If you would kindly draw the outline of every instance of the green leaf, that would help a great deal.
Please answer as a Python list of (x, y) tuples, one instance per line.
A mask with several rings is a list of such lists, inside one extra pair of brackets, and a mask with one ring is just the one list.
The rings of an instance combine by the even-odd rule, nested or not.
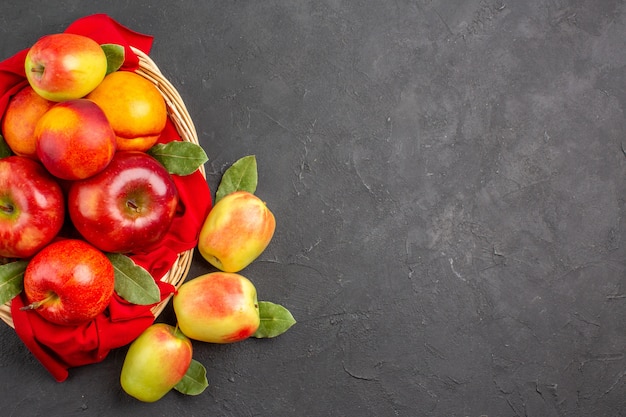
[(258, 180), (257, 163), (255, 155), (250, 155), (241, 158), (225, 171), (223, 175), (220, 183), (216, 192), (216, 199), (215, 203), (225, 196), (236, 191), (247, 191), (254, 194), (256, 190)]
[(256, 338), (271, 338), (282, 334), (295, 324), (296, 322), (290, 311), (281, 305), (266, 301), (259, 301), (259, 307), (260, 323), (259, 327), (253, 336)]
[(107, 68), (106, 75), (116, 71), (123, 65), (125, 58), (125, 50), (122, 45), (114, 44), (102, 44), (101, 47), (105, 53), (107, 60)]
[(192, 142), (180, 141), (173, 141), (166, 144), (157, 144), (150, 148), (147, 152), (164, 166), (170, 174), (183, 175), (188, 175), (194, 172), (209, 159), (202, 147)]
[(15, 261), (0, 266), (0, 305), (9, 301), (19, 294), (23, 288), (23, 281), (24, 273), (28, 263), (27, 261)]
[(12, 155), (14, 153), (12, 151), (6, 142), (3, 136), (0, 133), (0, 159), (7, 157)]
[(125, 255), (116, 253), (105, 253), (113, 265), (115, 273), (115, 290), (118, 295), (125, 300), (131, 303), (141, 305), (149, 305), (154, 304), (160, 301), (160, 290), (150, 273), (142, 267), (134, 263), (132, 259)]
[(200, 395), (208, 386), (205, 367), (199, 362), (193, 359), (186, 373), (182, 379), (174, 388), (176, 390), (187, 395)]

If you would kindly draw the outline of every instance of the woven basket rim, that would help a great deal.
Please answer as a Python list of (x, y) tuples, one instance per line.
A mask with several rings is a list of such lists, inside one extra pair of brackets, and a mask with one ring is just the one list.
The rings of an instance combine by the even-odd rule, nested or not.
[[(162, 73), (154, 61), (143, 51), (131, 46), (132, 51), (136, 54), (139, 60), (139, 66), (135, 72), (152, 82), (161, 93), (165, 100), (169, 117), (183, 141), (187, 141), (199, 145), (198, 135), (191, 117), (178, 91)], [(182, 285), (189, 272), (195, 247), (179, 254), (171, 269), (160, 280), (169, 283), (177, 289)], [(0, 306), (0, 319), (14, 329), (14, 323), (11, 314), (11, 301)], [(170, 295), (152, 307), (151, 311), (155, 318), (159, 316), (166, 306), (173, 294)], [(203, 165), (198, 168), (205, 179), (206, 173)]]

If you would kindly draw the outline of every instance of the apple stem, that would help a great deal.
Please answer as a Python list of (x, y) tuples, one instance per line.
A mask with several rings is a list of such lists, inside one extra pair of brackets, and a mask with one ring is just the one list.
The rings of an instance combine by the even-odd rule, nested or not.
[(14, 206), (9, 204), (7, 205), (2, 204), (1, 206), (0, 204), (0, 210), (8, 214), (13, 213), (15, 208)]
[(178, 322), (176, 322), (174, 329), (174, 334), (177, 335), (184, 335), (180, 329)]
[(38, 301), (36, 301), (28, 305), (22, 307), (19, 309), (23, 311), (28, 310), (35, 310), (39, 308), (43, 305), (59, 297), (56, 294), (51, 292), (48, 296)]
[(139, 206), (133, 201), (128, 199), (127, 204), (128, 207), (136, 212), (138, 212), (140, 211)]

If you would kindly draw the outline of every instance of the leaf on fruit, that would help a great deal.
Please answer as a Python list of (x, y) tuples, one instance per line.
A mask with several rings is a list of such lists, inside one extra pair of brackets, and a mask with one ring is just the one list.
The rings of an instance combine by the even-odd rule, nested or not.
[(160, 291), (158, 286), (149, 272), (142, 267), (134, 263), (132, 259), (125, 255), (116, 253), (105, 253), (113, 265), (115, 274), (115, 283), (114, 287), (117, 294), (125, 300), (131, 303), (141, 305), (149, 305), (154, 304), (160, 301)]
[(224, 173), (220, 183), (216, 192), (216, 199), (215, 203), (225, 196), (236, 191), (247, 191), (253, 194), (255, 193), (258, 181), (257, 163), (255, 155), (249, 155), (241, 158), (231, 165)]
[(5, 304), (19, 294), (23, 288), (23, 281), (24, 273), (28, 263), (27, 261), (15, 261), (0, 266), (0, 304)]
[(199, 362), (193, 359), (186, 373), (181, 380), (174, 388), (176, 390), (185, 395), (199, 395), (209, 386), (206, 374), (206, 368)]
[(1, 134), (0, 137), (0, 159), (7, 157), (12, 155), (13, 153), (11, 149), (6, 142), (3, 136)]
[(282, 334), (285, 332), (296, 323), (296, 321), (290, 311), (281, 305), (266, 301), (259, 301), (259, 306), (260, 324), (258, 329), (252, 336), (256, 338), (271, 338)]
[(102, 44), (101, 47), (105, 53), (107, 60), (107, 68), (106, 75), (116, 71), (123, 65), (125, 58), (125, 50), (122, 45), (114, 44)]
[(170, 174), (180, 175), (185, 176), (193, 173), (201, 166), (208, 161), (208, 157), (202, 147), (192, 142), (180, 141), (174, 141), (164, 144), (157, 144), (148, 149), (147, 153), (149, 154), (162, 164)]

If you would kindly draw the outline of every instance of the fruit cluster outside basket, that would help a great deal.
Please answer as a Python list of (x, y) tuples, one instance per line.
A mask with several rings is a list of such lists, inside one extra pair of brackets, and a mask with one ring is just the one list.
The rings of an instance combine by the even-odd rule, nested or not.
[[(200, 145), (195, 127), (186, 107), (180, 95), (170, 82), (166, 79), (152, 59), (142, 51), (131, 46), (132, 51), (139, 57), (139, 67), (135, 72), (152, 82), (157, 88), (165, 99), (169, 117), (183, 141), (191, 142)], [(171, 268), (161, 279), (178, 289), (187, 276), (191, 265), (194, 247), (179, 254), (178, 258)], [(5, 304), (0, 306), (0, 318), (11, 327), (15, 328), (11, 314), (11, 300)], [(163, 311), (172, 296), (170, 295), (154, 306), (151, 310), (155, 318)], [(203, 176), (207, 177), (203, 164), (199, 169)]]

